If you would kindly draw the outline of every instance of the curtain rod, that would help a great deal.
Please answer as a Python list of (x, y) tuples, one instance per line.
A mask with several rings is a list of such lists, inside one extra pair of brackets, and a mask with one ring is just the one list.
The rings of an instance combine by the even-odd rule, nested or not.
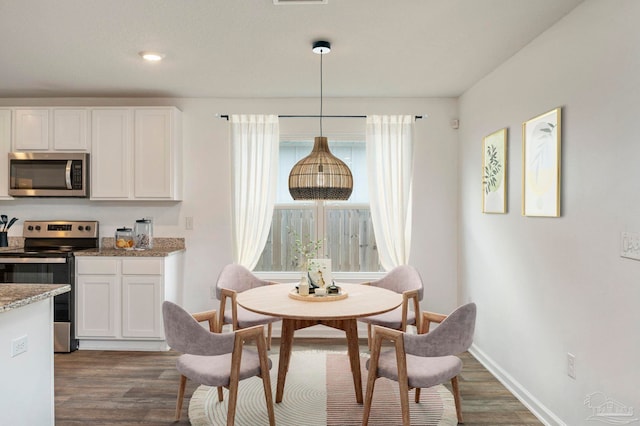
[[(278, 115), (279, 118), (321, 118), (319, 117), (326, 118), (366, 118), (366, 115), (321, 115), (323, 116), (317, 115)], [(229, 120), (229, 114), (216, 114), (217, 117), (224, 119)], [(429, 116), (425, 114), (426, 115), (415, 115), (414, 117), (416, 120), (426, 118)]]

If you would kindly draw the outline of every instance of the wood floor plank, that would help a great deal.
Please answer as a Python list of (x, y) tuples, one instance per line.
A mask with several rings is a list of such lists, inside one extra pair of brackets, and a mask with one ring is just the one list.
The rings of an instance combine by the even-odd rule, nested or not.
[[(55, 408), (56, 426), (95, 425), (189, 425), (188, 412), (189, 400), (198, 385), (187, 381), (181, 421), (177, 423), (173, 422), (179, 376), (174, 366), (178, 354), (172, 351), (162, 352), (87, 351), (81, 350), (66, 354), (54, 354), (55, 388)], [(464, 366), (460, 379), (463, 415), (467, 426), (509, 425), (520, 426), (542, 424), (499, 382), (476, 360), (470, 354), (466, 353), (461, 356)], [(305, 350), (321, 348), (327, 350), (346, 351), (344, 341), (340, 339), (296, 339), (293, 350)], [(276, 354), (279, 347), (278, 339), (273, 340), (271, 354)], [(360, 342), (360, 353), (367, 353), (366, 339)]]

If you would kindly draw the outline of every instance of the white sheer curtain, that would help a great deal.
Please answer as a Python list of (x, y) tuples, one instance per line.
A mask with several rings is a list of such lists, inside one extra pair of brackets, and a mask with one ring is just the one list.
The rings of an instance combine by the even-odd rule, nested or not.
[(370, 205), (373, 227), (381, 264), (386, 271), (390, 270), (394, 267), (408, 263), (409, 259), (411, 239), (412, 207), (413, 143), (413, 115), (397, 115), (381, 116), (373, 115), (366, 118), (366, 144)]
[(278, 171), (279, 133), (279, 123), (277, 115), (230, 115), (233, 176), (232, 224), (234, 255), (235, 262), (251, 270), (255, 267), (267, 240), (271, 224), (276, 196)]

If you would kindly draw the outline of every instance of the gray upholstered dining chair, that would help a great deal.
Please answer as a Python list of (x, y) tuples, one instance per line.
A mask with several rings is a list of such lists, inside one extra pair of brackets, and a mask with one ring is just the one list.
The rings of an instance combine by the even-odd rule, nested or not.
[[(419, 302), (423, 299), (423, 283), (419, 272), (413, 267), (409, 265), (401, 265), (391, 270), (381, 279), (363, 284), (384, 288), (403, 295), (403, 301), (401, 306), (391, 311), (382, 314), (360, 318), (358, 320), (367, 323), (368, 348), (371, 349), (372, 339), (372, 325), (378, 325), (397, 330), (406, 331), (408, 325), (415, 325), (419, 330), (420, 312)], [(413, 309), (409, 309), (409, 303), (411, 300)]]
[[(374, 325), (374, 342), (371, 357), (367, 362), (368, 373), (367, 388), (364, 404), (363, 425), (368, 424), (376, 378), (384, 377), (398, 382), (402, 414), (403, 425), (410, 426), (409, 390), (415, 388), (415, 403), (419, 402), (421, 388), (428, 388), (451, 380), (458, 422), (463, 424), (459, 389), (457, 377), (462, 370), (462, 361), (456, 356), (469, 348), (473, 339), (476, 316), (476, 304), (470, 303), (457, 308), (449, 316), (427, 312), (423, 312), (423, 329), (427, 334), (410, 334)], [(394, 342), (394, 349), (381, 351), (382, 343), (389, 340)], [(429, 332), (428, 327), (431, 321), (441, 323), (437, 328)]]
[[(239, 381), (251, 377), (258, 376), (262, 378), (270, 426), (275, 425), (275, 418), (269, 371), (272, 365), (271, 361), (267, 356), (267, 351), (262, 327), (258, 326), (227, 333), (216, 333), (217, 321), (215, 310), (194, 314), (190, 314), (174, 303), (165, 300), (162, 307), (165, 333), (168, 345), (174, 350), (183, 353), (177, 358), (176, 367), (181, 376), (176, 406), (175, 421), (180, 419), (185, 388), (187, 378), (201, 384), (217, 388), (219, 401), (223, 400), (223, 387), (228, 388), (229, 394), (227, 417), (227, 426), (234, 425)], [(245, 341), (254, 339), (258, 350), (244, 348)], [(209, 321), (209, 332), (197, 322)]]
[[(258, 325), (267, 325), (267, 349), (270, 350), (271, 346), (272, 324), (281, 320), (281, 318), (259, 314), (247, 310), (237, 305), (236, 298), (237, 293), (261, 286), (273, 284), (272, 282), (260, 279), (243, 266), (236, 264), (228, 264), (222, 270), (217, 280), (216, 289), (217, 298), (220, 300), (218, 330), (220, 332), (225, 324), (231, 324), (233, 330), (237, 330)], [(230, 304), (231, 312), (227, 309), (227, 303), (230, 299)]]

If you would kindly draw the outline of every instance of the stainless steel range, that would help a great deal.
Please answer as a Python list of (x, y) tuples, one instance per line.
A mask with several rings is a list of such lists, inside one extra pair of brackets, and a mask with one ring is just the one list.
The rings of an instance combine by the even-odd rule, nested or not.
[(78, 349), (78, 342), (75, 336), (75, 261), (74, 252), (82, 250), (95, 249), (99, 247), (99, 223), (95, 221), (71, 221), (58, 220), (54, 221), (25, 221), (23, 227), (24, 247), (16, 248), (3, 248), (0, 252), (0, 283), (47, 284), (71, 284), (71, 291), (54, 297), (54, 352), (70, 352)]

